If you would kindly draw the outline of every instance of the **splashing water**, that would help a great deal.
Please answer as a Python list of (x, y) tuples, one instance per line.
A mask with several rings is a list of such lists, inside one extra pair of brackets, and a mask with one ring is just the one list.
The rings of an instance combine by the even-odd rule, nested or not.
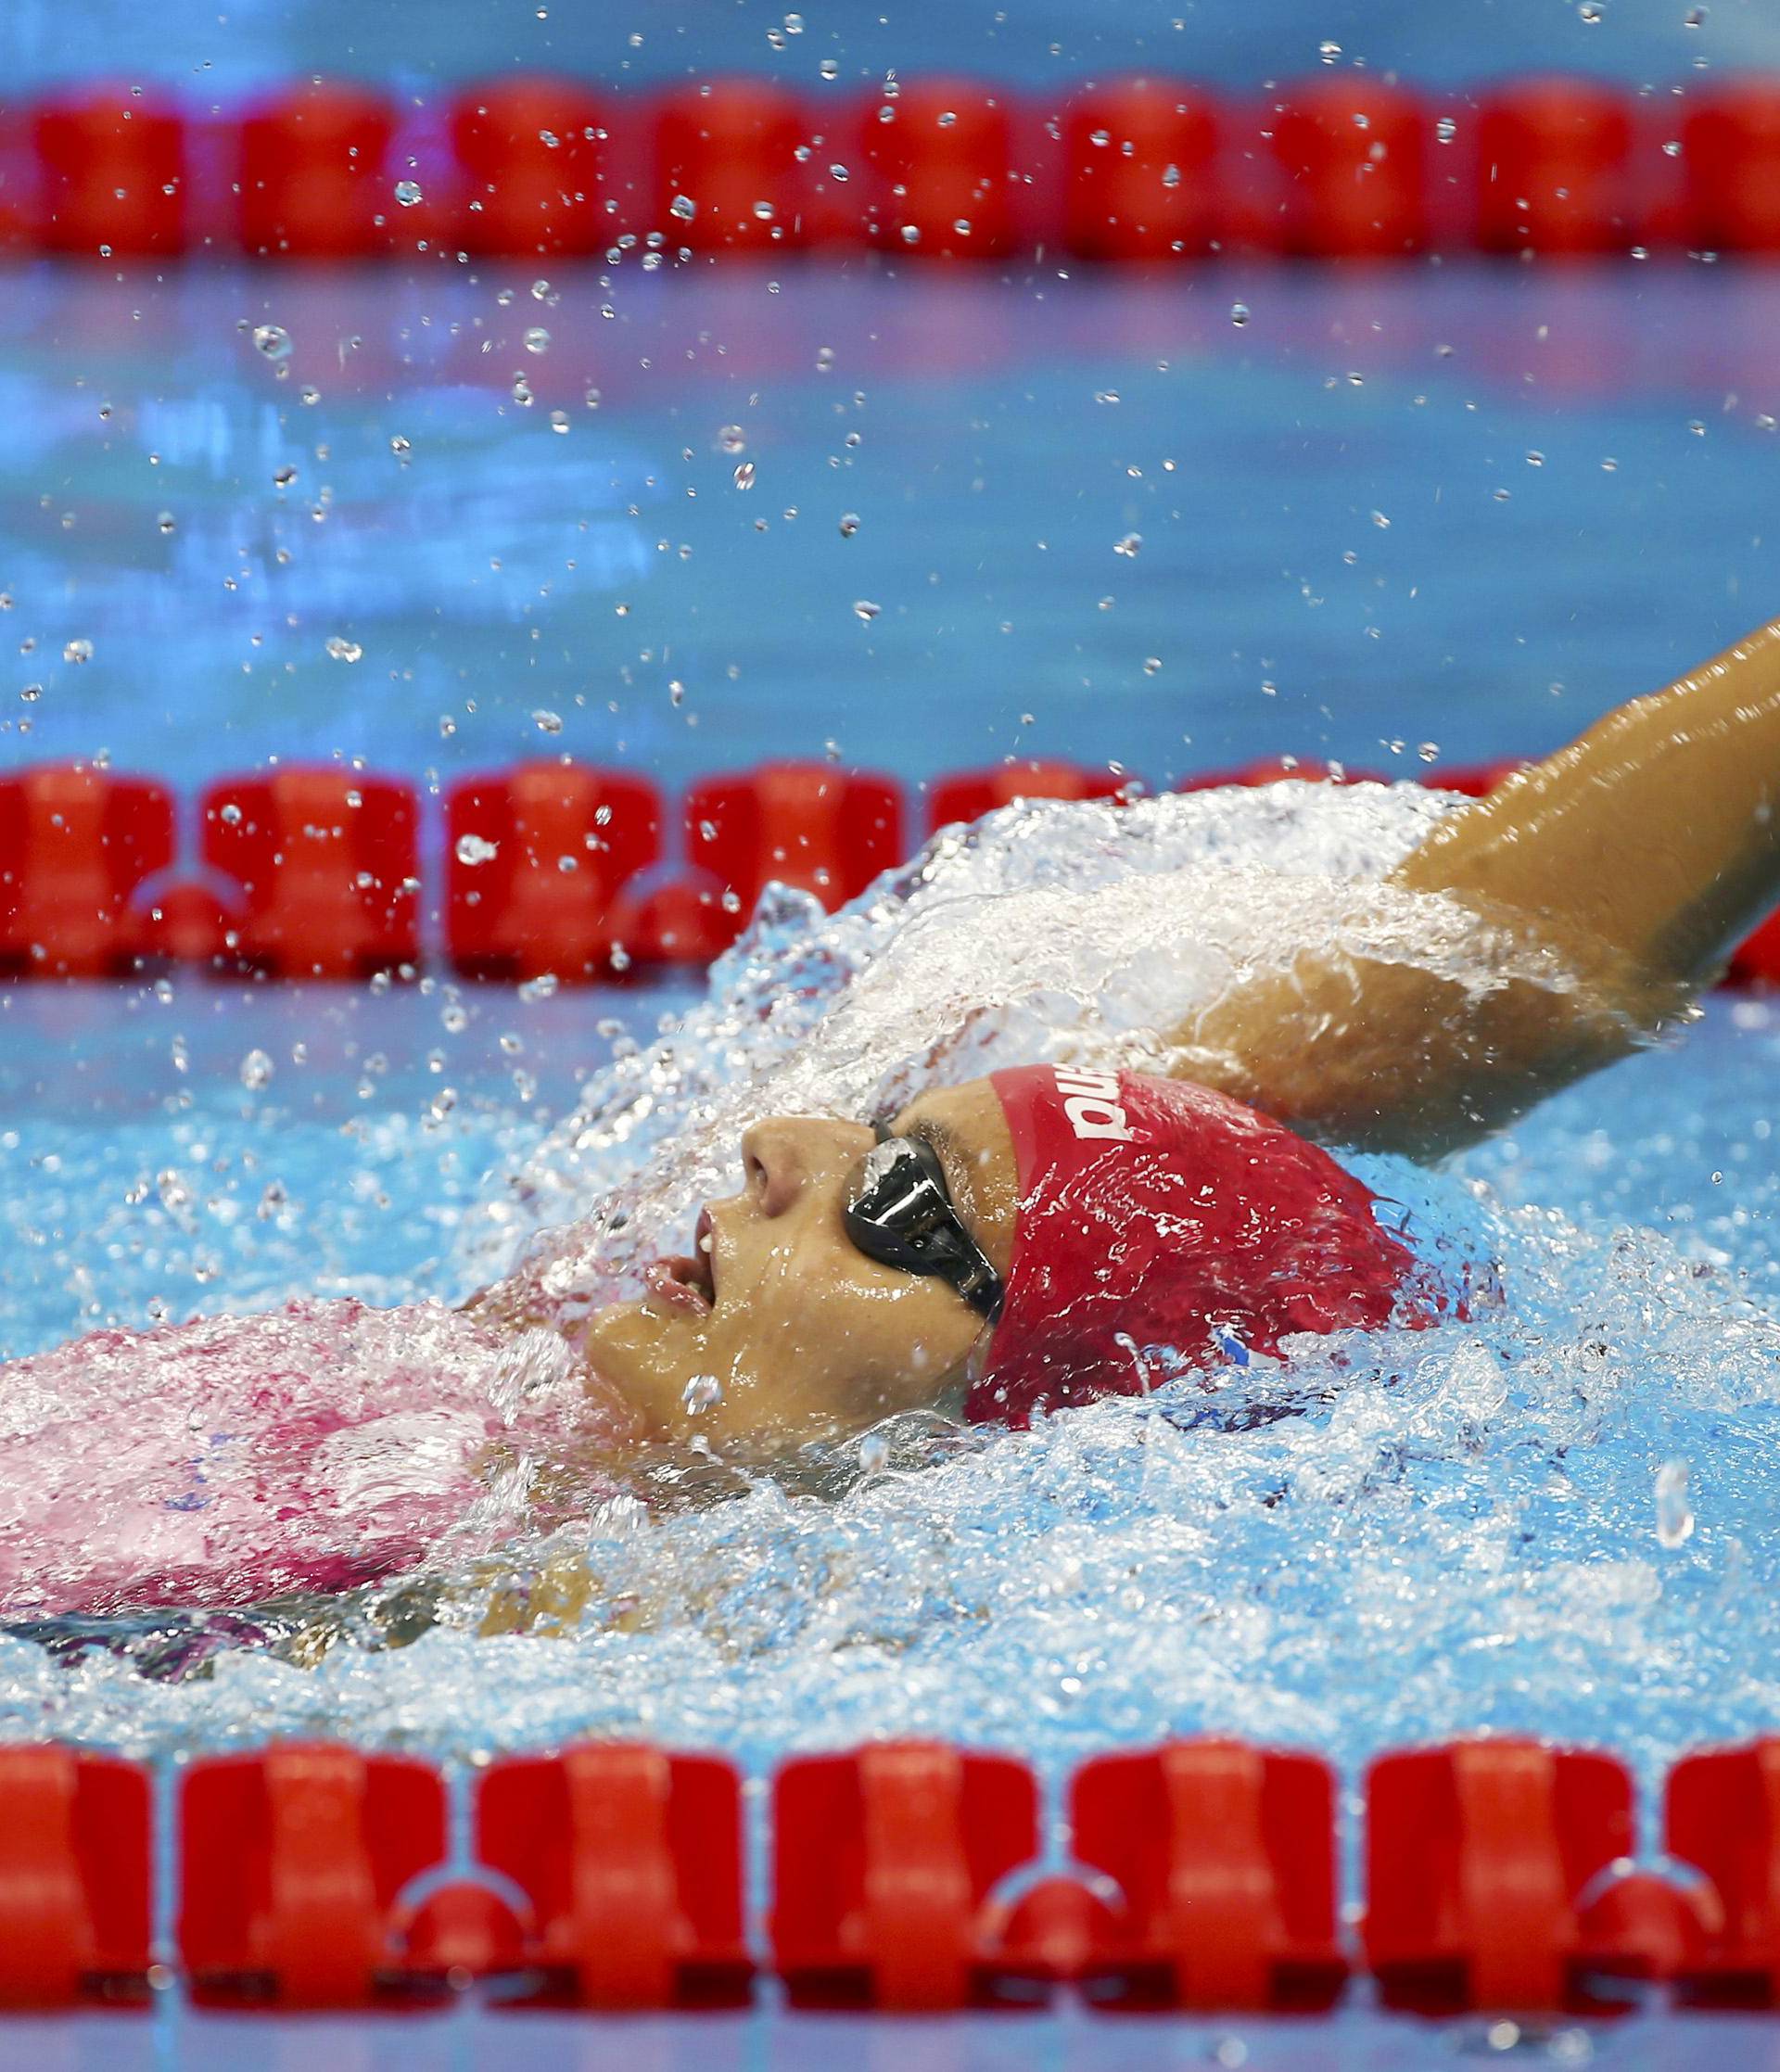
[[(0, 1726), (161, 1749), (315, 1731), (441, 1749), (539, 1745), (592, 1731), (724, 1747), (746, 1761), (890, 1731), (1019, 1748), (1051, 1768), (1095, 1748), (1208, 1727), (1317, 1747), (1350, 1763), (1390, 1743), (1477, 1727), (1532, 1729), (1623, 1748), (1648, 1771), (1680, 1746), (1771, 1719), (1780, 1332), (1723, 1261), (1646, 1230), (1596, 1233), (1477, 1178), (1373, 1158), (1359, 1168), (1425, 1235), (1496, 1269), (1502, 1297), (1434, 1331), (1350, 1333), (1302, 1343), (1289, 1365), (1257, 1360), (1217, 1390), (1103, 1403), (1011, 1435), (905, 1420), (727, 1499), (659, 1509), (617, 1495), (542, 1532), (327, 1603), (278, 1601), (206, 1627), (146, 1617), (123, 1657), (115, 1627), (0, 1640)], [(1110, 807), (1038, 805), (954, 833), (839, 917), (778, 891), (676, 1032), (596, 1074), (577, 1113), (512, 1155), (457, 1232), (461, 1288), (503, 1272), (515, 1253), (566, 1315), (630, 1287), (644, 1260), (684, 1242), (695, 1202), (734, 1188), (739, 1131), (768, 1112), (874, 1112), (927, 1086), (1041, 1054), (1159, 1063), (1170, 1021), (1248, 968), (1329, 940), (1493, 985), (1516, 962), (1439, 899), (1379, 896), (1377, 883), (1447, 803), (1415, 791), (1290, 785)]]

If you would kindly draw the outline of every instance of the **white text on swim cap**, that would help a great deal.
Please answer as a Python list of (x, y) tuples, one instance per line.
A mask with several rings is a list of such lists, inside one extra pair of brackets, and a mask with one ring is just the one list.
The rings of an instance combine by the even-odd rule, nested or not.
[(1064, 1112), (1076, 1138), (1132, 1141), (1134, 1135), (1117, 1098), (1119, 1090), (1116, 1075), (1060, 1067), (1054, 1069), (1058, 1092), (1064, 1097)]

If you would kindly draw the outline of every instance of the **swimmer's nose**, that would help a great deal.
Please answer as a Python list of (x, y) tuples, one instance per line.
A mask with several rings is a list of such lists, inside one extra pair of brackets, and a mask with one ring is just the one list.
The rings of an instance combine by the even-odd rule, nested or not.
[(785, 1214), (814, 1182), (839, 1170), (847, 1160), (852, 1144), (840, 1142), (846, 1125), (817, 1118), (769, 1118), (747, 1129), (743, 1138), (746, 1194), (763, 1214), (771, 1217)]

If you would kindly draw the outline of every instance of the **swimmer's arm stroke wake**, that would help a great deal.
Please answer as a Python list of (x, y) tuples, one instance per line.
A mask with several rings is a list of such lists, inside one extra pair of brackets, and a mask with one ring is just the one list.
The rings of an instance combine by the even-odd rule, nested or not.
[(1735, 942), (1780, 898), (1780, 621), (1770, 622), (1666, 689), (1617, 707), (1574, 743), (1442, 821), (1386, 881), (1399, 889), (1446, 895), (1521, 946), (1548, 953), (1575, 981), (1568, 990), (1509, 976), (1480, 994), (1430, 971), (1333, 951), (1302, 951), (1288, 967), (1253, 974), (1176, 1031), (1176, 1070), (1233, 1094), (1315, 1138), (1428, 1159), (1458, 1148), (1511, 1120), (1555, 1089), (1619, 1058), (1686, 1015), (1694, 991), (1717, 974)]

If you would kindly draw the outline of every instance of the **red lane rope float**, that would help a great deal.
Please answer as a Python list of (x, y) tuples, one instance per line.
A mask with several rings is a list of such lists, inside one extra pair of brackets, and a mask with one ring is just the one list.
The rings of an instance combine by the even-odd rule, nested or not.
[(642, 963), (703, 963), (728, 947), (746, 922), (764, 886), (772, 880), (815, 894), (831, 911), (862, 891), (878, 873), (904, 858), (901, 790), (891, 779), (844, 771), (827, 764), (782, 762), (693, 785), (687, 794), (684, 824), (692, 875), (626, 895), (614, 918), (614, 933), (630, 959)]
[(956, 774), (935, 781), (929, 794), (929, 828), (932, 833), (954, 822), (972, 822), (989, 811), (1024, 799), (1120, 799), (1125, 795), (1125, 781), (1102, 769), (1095, 769), (1056, 761), (1031, 760)]
[(286, 2007), (351, 2007), (371, 2002), (396, 1964), (392, 1930), (397, 1897), (406, 1883), (439, 1862), (447, 1849), (446, 1797), (441, 1778), (424, 1761), (319, 1745), (286, 1745), (251, 1755), (200, 1760), (184, 1775), (180, 1795), (181, 1887), (177, 1938), (182, 1961), (199, 1998), (268, 2000)]
[[(409, 785), (326, 765), (222, 780), (203, 794), (203, 879), (178, 869), (173, 794), (152, 780), (47, 764), (0, 780), (0, 979), (127, 976), (154, 962), (256, 972), (265, 976), (349, 978), (416, 969), (421, 958), (417, 830), (422, 803)], [(815, 893), (831, 911), (905, 858), (903, 791), (892, 779), (808, 763), (772, 764), (694, 784), (683, 803), (688, 869), (662, 864), (662, 798), (646, 779), (573, 764), (540, 762), (459, 782), (447, 795), (444, 932), (447, 958), (465, 976), (514, 981), (552, 973), (566, 983), (619, 976), (635, 967), (706, 964), (731, 944), (771, 879)], [(929, 831), (966, 821), (1021, 798), (1126, 799), (1137, 782), (1105, 769), (1031, 760), (936, 778), (927, 794)], [(1179, 791), (1299, 781), (1389, 782), (1385, 774), (1282, 757), (1183, 778)], [(1729, 962), (1733, 985), (1780, 986), (1780, 913), (1755, 929)], [(1510, 760), (1430, 772), (1428, 782), (1479, 798), (1526, 764)]]
[(238, 932), (240, 958), (251, 967), (279, 977), (352, 977), (414, 965), (418, 960), (417, 796), (405, 783), (325, 767), (281, 769), (266, 776), (223, 781), (204, 793), (203, 853), (206, 864), (241, 886), (245, 909)]
[(389, 217), (400, 211), (386, 163), (397, 126), (395, 108), (386, 97), (370, 90), (339, 83), (313, 83), (291, 90), (251, 112), (240, 125), (238, 231), (242, 249), (253, 257), (337, 260), (374, 256), (390, 249)]
[[(451, 248), (495, 257), (596, 256), (621, 234), (708, 255), (810, 246), (874, 248), (898, 258), (1007, 257), (1053, 245), (1090, 259), (1156, 261), (1249, 248), (1314, 257), (1400, 256), (1433, 248), (1558, 256), (1624, 250), (1634, 242), (1756, 254), (1780, 248), (1780, 81), (1760, 75), (1693, 87), (1678, 108), (1679, 158), (1655, 156), (1665, 129), (1635, 98), (1603, 82), (1566, 76), (1513, 81), (1452, 102), (1431, 147), (1432, 105), (1412, 89), (1336, 73), (1294, 84), (1259, 105), (1155, 76), (1092, 83), (1052, 98), (969, 81), (915, 80), (878, 95), (803, 98), (769, 80), (729, 77), (652, 95), (547, 74), (490, 82), (458, 94), (449, 115), (451, 163), (427, 159), (414, 194), (397, 194), (412, 168), (413, 117), (373, 88), (310, 80), (223, 123), (104, 84), (57, 93), (31, 112), (29, 146), (0, 133), (0, 245), (21, 238), (46, 251), (161, 259), (218, 242), (229, 218), (238, 248), (253, 256), (342, 259)], [(1473, 200), (1454, 206), (1468, 176)]]
[(1478, 120), (1476, 242), (1485, 251), (1509, 254), (1529, 249), (1545, 256), (1570, 257), (1625, 250), (1640, 235), (1632, 206), (1630, 162), (1634, 128), (1626, 100), (1617, 90), (1596, 82), (1554, 77), (1511, 84), (1483, 100)]
[(1429, 124), (1422, 101), (1408, 92), (1358, 76), (1307, 81), (1287, 88), (1268, 123), (1273, 151), (1286, 182), (1278, 237), (1285, 251), (1316, 258), (1399, 257), (1419, 251), (1428, 241), (1428, 180)]
[(39, 104), (33, 119), (33, 139), (42, 172), (36, 235), (40, 248), (50, 252), (125, 258), (174, 258), (186, 249), (186, 124), (179, 111), (154, 99), (134, 97), (128, 85), (114, 84)]
[(1690, 99), (1681, 133), (1682, 160), (1685, 172), (1685, 239), (1695, 247), (1741, 253), (1769, 254), (1780, 249), (1780, 82), (1756, 80), (1717, 88)]
[(151, 1960), (151, 1804), (149, 1780), (141, 1768), (116, 1759), (52, 1747), (0, 1747), (0, 2013), (66, 2007), (83, 1998), (146, 1998)]
[(643, 1745), (578, 1746), (559, 1757), (507, 1760), (492, 1766), (477, 1787), (476, 1832), (478, 1861), (519, 1887), (531, 1906), (524, 1960), (544, 1976), (546, 1996), (608, 2012), (746, 2003), (754, 1972), (744, 1936), (741, 1778), (720, 1757), (664, 1753)]
[(1367, 1959), (1386, 2004), (1430, 2014), (1470, 2008), (1554, 2012), (1584, 2002), (1585, 1974), (1605, 1965), (1615, 1952), (1590, 1949), (1580, 1902), (1583, 1889), (1634, 1847), (1633, 1786), (1625, 1767), (1612, 1755), (1555, 1750), (1541, 1744), (1504, 1737), (1385, 1757), (1372, 1766), (1367, 1780)]
[(1333, 2004), (1348, 1976), (1338, 1939), (1334, 1773), (1319, 1759), (1214, 1739), (1176, 1743), (1160, 1750), (1096, 1758), (1076, 1770), (1068, 1793), (1074, 1856), (1116, 1881), (1124, 1904), (1083, 1969), (1085, 1988), (1095, 2001), (1126, 2006), (1174, 2006), (1200, 2010), (1323, 2010)]
[(663, 802), (655, 787), (643, 779), (592, 768), (540, 761), (456, 784), (447, 795), (447, 945), (451, 962), (467, 976), (523, 981), (549, 972), (566, 981), (610, 973), (615, 940), (614, 914), (621, 886), (659, 861)]
[(1071, 101), (1064, 121), (1065, 174), (1063, 236), (1069, 249), (1086, 258), (1112, 261), (1152, 261), (1201, 256), (1211, 250), (1222, 223), (1218, 181), (1219, 113), (1212, 97), (1201, 90), (1164, 79), (1136, 78), (1087, 87)]
[(665, 97), (657, 110), (655, 205), (650, 225), (666, 233), (670, 244), (702, 253), (757, 254), (807, 242), (804, 210), (805, 170), (795, 154), (807, 150), (809, 120), (795, 95), (770, 83), (736, 77), (688, 87)]
[(963, 1753), (937, 1743), (877, 1744), (849, 1754), (796, 1759), (781, 1768), (773, 1786), (774, 1850), (771, 1932), (775, 1965), (794, 2006), (868, 2006), (901, 2013), (950, 2011), (994, 1998), (991, 1888), (1038, 1853), (1037, 1786), (1028, 1767), (1011, 1757)]
[(1688, 1757), (1674, 1766), (1666, 1783), (1663, 1839), (1669, 1854), (1704, 1872), (1710, 1886), (1677, 1967), (1687, 1997), (1706, 2002), (1772, 2006), (1780, 2002), (1780, 1738), (1768, 1736), (1745, 1747)]
[(0, 972), (8, 975), (106, 976), (129, 972), (145, 946), (143, 929), (132, 913), (131, 900), (145, 881), (172, 865), (175, 853), (175, 808), (172, 792), (150, 779), (114, 775), (87, 767), (41, 766), (0, 781)]
[(1011, 130), (1006, 95), (980, 83), (962, 80), (930, 80), (904, 83), (895, 99), (873, 100), (861, 115), (858, 155), (878, 183), (877, 243), (888, 252), (936, 259), (967, 258), (992, 260), (1008, 256), (1016, 247)]
[(454, 149), (467, 181), (468, 196), (455, 232), (464, 249), (478, 255), (590, 257), (605, 249), (618, 228), (608, 212), (604, 174), (610, 112), (603, 95), (576, 82), (545, 76), (491, 82), (462, 94), (454, 105), (450, 127)]

